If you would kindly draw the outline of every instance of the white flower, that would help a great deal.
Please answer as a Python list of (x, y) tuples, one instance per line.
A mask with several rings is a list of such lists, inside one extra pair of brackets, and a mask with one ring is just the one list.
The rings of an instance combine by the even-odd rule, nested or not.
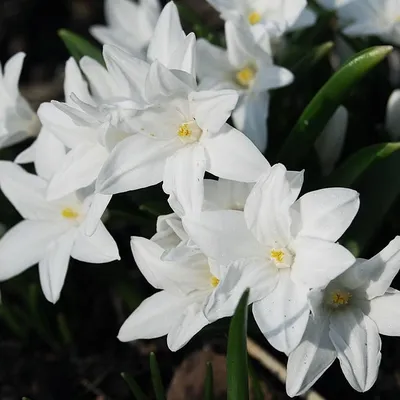
[(322, 171), (323, 175), (327, 175), (331, 173), (342, 152), (346, 136), (348, 121), (348, 112), (346, 108), (340, 105), (327, 124), (323, 131), (316, 141), (315, 146), (320, 163), (322, 167)]
[(15, 55), (8, 60), (4, 67), (4, 71), (0, 68), (0, 148), (7, 147), (24, 140), (29, 137), (33, 137), (38, 134), (40, 127), (40, 123), (36, 115), (32, 110), (27, 101), (21, 95), (18, 88), (18, 84), (25, 56), (25, 54), (20, 52)]
[(345, 26), (343, 31), (346, 35), (353, 36), (365, 36), (374, 35), (379, 36), (382, 40), (391, 42), (398, 45), (400, 44), (400, 0), (356, 0), (338, 9), (340, 19)]
[(386, 128), (392, 140), (396, 141), (400, 141), (400, 90), (396, 88), (392, 93), (388, 101), (386, 113)]
[(350, 385), (356, 390), (362, 392), (369, 390), (376, 381), (381, 357), (381, 341), (379, 335), (400, 336), (400, 292), (389, 287), (400, 268), (400, 237), (396, 237), (387, 247), (370, 260), (359, 260), (349, 269), (329, 284), (325, 290), (310, 292), (309, 299), (313, 313), (301, 343), (289, 357), (287, 384), (287, 391), (290, 396), (297, 396), (309, 389), (338, 357), (342, 370)]
[(153, 35), (154, 31), (160, 12), (160, 8), (158, 0), (141, 0), (137, 3), (131, 0), (106, 0), (105, 5), (105, 16), (108, 26), (97, 25), (90, 28), (91, 34), (103, 44), (111, 44), (126, 49), (136, 56), (143, 57)]
[(248, 31), (229, 21), (225, 25), (225, 31), (227, 46), (227, 50), (217, 47), (202, 39), (197, 42), (197, 70), (200, 80), (200, 86), (204, 88), (227, 88), (236, 90), (240, 95), (239, 102), (232, 115), (236, 128), (244, 132), (256, 145), (263, 152), (267, 147), (267, 129), (266, 124), (269, 106), (269, 90), (290, 84), (293, 79), (292, 73), (284, 68), (273, 65), (272, 57), (258, 45)]
[[(206, 255), (223, 264), (236, 260), (246, 260), (248, 264), (246, 268), (253, 271), (257, 286), (264, 285), (264, 299), (253, 304), (253, 314), (260, 329), (274, 347), (288, 353), (298, 345), (304, 332), (309, 316), (309, 307), (307, 301), (307, 293), (310, 288), (323, 287), (342, 272), (353, 264), (354, 258), (347, 250), (335, 242), (345, 231), (354, 217), (359, 207), (358, 194), (353, 190), (337, 188), (325, 189), (306, 194), (296, 201), (302, 186), (303, 177), (302, 173), (288, 172), (282, 165), (277, 164), (257, 182), (246, 202), (244, 212), (236, 211), (216, 211), (202, 212), (199, 216), (193, 215), (183, 217), (183, 224), (190, 237)], [(269, 274), (265, 282), (260, 282), (260, 274), (265, 274), (267, 270)]]
[[(307, 0), (274, 0), (270, 1), (258, 0), (238, 0), (234, 1), (220, 0), (206, 0), (220, 12), (223, 19), (229, 21), (233, 21), (247, 24), (251, 29), (257, 41), (266, 33), (272, 36), (281, 36), (284, 32), (289, 30), (295, 26), (304, 10), (307, 5)], [(311, 11), (307, 10), (307, 15), (302, 15), (298, 28), (312, 25), (315, 21), (315, 16)]]
[(6, 280), (13, 277), (39, 262), (39, 272), (41, 285), (45, 296), (48, 300), (54, 303), (58, 300), (64, 283), (70, 257), (86, 262), (95, 263), (104, 263), (119, 259), (118, 249), (115, 242), (101, 222), (92, 237), (87, 237), (83, 232), (81, 226), (91, 201), (91, 195), (83, 192), (71, 194), (56, 201), (46, 201), (46, 193), (48, 182), (43, 176), (51, 176), (61, 161), (49, 157), (46, 167), (46, 173), (42, 176), (38, 176), (28, 173), (19, 166), (10, 162), (0, 162), (0, 185), (4, 194), (18, 211), (24, 219), (8, 231), (0, 240), (0, 280)]
[[(150, 186), (161, 182), (164, 178), (164, 172), (167, 159), (172, 156), (179, 158), (181, 171), (188, 176), (195, 176), (199, 179), (203, 179), (204, 171), (208, 171), (219, 177), (249, 182), (256, 180), (269, 164), (249, 140), (241, 133), (225, 123), (237, 101), (237, 94), (232, 90), (210, 91), (196, 91), (195, 83), (191, 81), (191, 75), (181, 71), (179, 77), (156, 61), (152, 65), (146, 85), (149, 90), (155, 93), (170, 93), (169, 97), (164, 98), (156, 105), (140, 113), (135, 123), (139, 133), (128, 138), (117, 145), (100, 173), (97, 183), (97, 191), (104, 194), (113, 194)], [(167, 167), (164, 190), (169, 193), (169, 183), (174, 178), (167, 173), (175, 169)]]
[[(122, 326), (118, 336), (121, 341), (130, 341), (138, 339), (147, 339), (168, 335), (167, 340), (169, 348), (173, 351), (179, 350), (197, 333), (205, 326), (221, 318), (232, 315), (242, 294), (253, 280), (252, 271), (247, 270), (246, 262), (238, 261), (226, 267), (218, 264), (192, 248), (186, 247), (182, 249), (181, 258), (177, 261), (162, 260), (164, 249), (153, 241), (138, 237), (133, 237), (131, 243), (132, 250), (138, 267), (150, 284), (161, 291), (146, 299), (131, 315)], [(254, 285), (250, 296), (250, 303), (263, 295)]]

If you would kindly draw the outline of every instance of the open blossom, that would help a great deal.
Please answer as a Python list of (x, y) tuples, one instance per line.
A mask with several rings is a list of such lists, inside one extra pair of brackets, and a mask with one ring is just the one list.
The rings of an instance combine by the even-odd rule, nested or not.
[(139, 57), (143, 57), (154, 33), (155, 28), (160, 12), (160, 8), (158, 0), (141, 0), (137, 3), (131, 0), (105, 0), (105, 16), (108, 26), (96, 25), (91, 27), (90, 31), (93, 36), (103, 44), (112, 44), (127, 50)]
[[(104, 263), (119, 259), (117, 244), (101, 222), (92, 236), (87, 238), (82, 229), (82, 225), (93, 195), (84, 191), (70, 194), (55, 201), (47, 201), (46, 196), (48, 181), (43, 176), (39, 176), (28, 173), (19, 166), (10, 162), (1, 162), (0, 167), (0, 185), (2, 191), (24, 219), (8, 231), (0, 240), (0, 279), (4, 280), (14, 277), (38, 262), (41, 286), (47, 300), (54, 303), (58, 300), (63, 286), (68, 267), (70, 257), (89, 263)], [(51, 176), (57, 169), (62, 161), (62, 157), (58, 159), (50, 157), (46, 166), (46, 177)]]
[(188, 176), (195, 175), (202, 178), (206, 170), (220, 177), (250, 182), (256, 180), (262, 171), (267, 168), (268, 163), (250, 141), (240, 132), (226, 124), (226, 123), (239, 98), (233, 90), (197, 91), (196, 83), (191, 79), (191, 75), (181, 71), (179, 76), (156, 61), (152, 65), (146, 87), (154, 93), (168, 91), (171, 95), (166, 98), (161, 96), (158, 104), (138, 114), (135, 123), (138, 129), (138, 134), (131, 136), (116, 146), (101, 172), (97, 181), (97, 190), (104, 194), (113, 194), (141, 188), (156, 184), (164, 180), (171, 181), (171, 176), (164, 177), (164, 172), (173, 170), (165, 168), (168, 158), (172, 156), (179, 157), (181, 161), (181, 167)]
[(18, 88), (18, 85), (25, 55), (24, 53), (20, 52), (11, 57), (4, 66), (3, 72), (0, 65), (0, 148), (10, 146), (26, 139), (37, 135), (40, 128), (40, 123), (36, 115), (32, 110), (27, 101), (21, 95)]
[(225, 24), (225, 31), (227, 46), (227, 50), (217, 47), (202, 39), (198, 40), (197, 51), (197, 70), (200, 81), (200, 86), (204, 88), (227, 88), (235, 90), (240, 94), (239, 101), (232, 115), (235, 126), (246, 134), (261, 151), (265, 151), (267, 144), (267, 129), (266, 124), (269, 106), (269, 90), (285, 86), (293, 81), (293, 74), (283, 67), (275, 66), (271, 56), (258, 45), (247, 30), (228, 20)]
[(298, 345), (306, 327), (310, 311), (307, 301), (307, 294), (310, 288), (324, 287), (334, 278), (353, 264), (354, 258), (347, 250), (335, 242), (345, 231), (356, 214), (359, 206), (358, 194), (353, 190), (337, 188), (319, 190), (305, 195), (296, 200), (302, 186), (303, 174), (288, 171), (278, 163), (256, 183), (245, 204), (244, 213), (239, 211), (211, 211), (185, 216), (183, 220), (184, 226), (190, 237), (206, 255), (222, 263), (231, 262), (235, 260), (247, 260), (246, 268), (253, 271), (255, 280), (248, 287), (261, 286), (266, 269), (270, 273), (264, 287), (264, 299), (253, 303), (253, 314), (260, 329), (273, 346), (279, 350), (289, 353)]
[(290, 354), (288, 364), (287, 391), (290, 396), (301, 395), (313, 385), (337, 358), (340, 362), (341, 368), (350, 385), (359, 392), (364, 392), (370, 389), (376, 380), (381, 359), (381, 340), (379, 334), (391, 336), (400, 336), (400, 292), (390, 287), (400, 268), (400, 237), (396, 237), (387, 247), (370, 260), (359, 260), (349, 269), (329, 284), (325, 289), (310, 292), (309, 299), (313, 314), (300, 345)]
[(313, 25), (316, 19), (315, 15), (310, 10), (306, 9), (307, 4), (307, 0), (275, 0), (271, 1), (253, 0), (238, 0), (234, 1), (218, 0), (206, 0), (221, 13), (221, 17), (227, 21), (233, 21), (248, 24), (257, 41), (265, 34), (272, 36), (280, 36), (285, 32), (297, 28), (297, 29)]
[(400, 0), (356, 0), (338, 9), (340, 19), (344, 27), (343, 32), (350, 36), (367, 36), (372, 35), (379, 36), (382, 40), (391, 42), (398, 45), (400, 44)]
[[(232, 315), (242, 294), (254, 279), (252, 270), (247, 268), (247, 262), (243, 259), (226, 265), (220, 264), (205, 256), (197, 246), (193, 243), (183, 227), (180, 217), (186, 204), (183, 200), (178, 209), (174, 208), (175, 203), (170, 203), (176, 213), (159, 217), (157, 223), (157, 233), (149, 240), (138, 237), (131, 238), (131, 246), (135, 260), (140, 270), (149, 282), (160, 291), (144, 301), (125, 322), (121, 328), (118, 337), (122, 341), (129, 341), (141, 338), (153, 338), (166, 335), (169, 348), (174, 351), (182, 347), (205, 326), (221, 318)], [(206, 180), (207, 184), (204, 193), (204, 206), (215, 209), (222, 207), (227, 208), (240, 204), (249, 193), (248, 184), (224, 180), (216, 181)], [(260, 299), (263, 295), (257, 285), (253, 285), (249, 301), (252, 302)], [(269, 271), (265, 269), (263, 277), (267, 281)]]

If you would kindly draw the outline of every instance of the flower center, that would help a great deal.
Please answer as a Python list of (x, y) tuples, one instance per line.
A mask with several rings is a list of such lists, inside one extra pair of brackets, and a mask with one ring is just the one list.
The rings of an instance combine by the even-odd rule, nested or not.
[(67, 219), (76, 219), (79, 215), (80, 214), (72, 209), (72, 208), (67, 207), (63, 209), (61, 213), (62, 216)]
[(217, 277), (213, 275), (210, 279), (211, 286), (214, 288), (217, 287), (220, 281)]
[(344, 290), (338, 289), (331, 292), (330, 293), (327, 302), (329, 306), (335, 309), (348, 305), (351, 299), (352, 295), (350, 292)]
[(252, 11), (248, 16), (248, 22), (252, 25), (254, 25), (260, 22), (262, 18), (261, 14), (255, 11)]
[(255, 67), (249, 65), (236, 72), (235, 77), (235, 79), (236, 83), (245, 88), (247, 88), (251, 85), (254, 80), (257, 73), (257, 71)]
[(196, 141), (198, 141), (202, 134), (202, 130), (197, 124), (195, 120), (191, 120), (193, 121), (186, 122), (181, 124), (178, 129), (177, 134), (181, 141), (185, 143), (192, 143)]
[(293, 262), (293, 257), (294, 257), (291, 251), (286, 248), (282, 248), (276, 249), (274, 248), (270, 250), (269, 256), (271, 261), (273, 261), (278, 268), (290, 268)]

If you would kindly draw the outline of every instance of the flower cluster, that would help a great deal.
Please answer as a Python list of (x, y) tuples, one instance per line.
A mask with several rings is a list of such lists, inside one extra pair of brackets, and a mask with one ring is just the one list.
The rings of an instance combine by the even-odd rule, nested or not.
[[(20, 53), (9, 60), (0, 79), (2, 87), (0, 146), (7, 146), (37, 134), (36, 140), (12, 162), (0, 162), (0, 187), (24, 219), (0, 239), (0, 280), (7, 280), (38, 263), (42, 292), (53, 304), (59, 299), (70, 257), (90, 263), (104, 263), (119, 259), (118, 247), (101, 220), (113, 195), (161, 184), (173, 213), (158, 217), (157, 232), (151, 239), (131, 237), (131, 247), (138, 269), (158, 292), (144, 301), (122, 325), (118, 338), (123, 341), (166, 336), (170, 350), (179, 350), (206, 325), (232, 315), (243, 292), (249, 287), (254, 319), (271, 346), (289, 355), (287, 389), (289, 396), (304, 394), (338, 357), (345, 377), (356, 391), (367, 391), (376, 381), (381, 355), (380, 335), (400, 335), (398, 314), (400, 293), (389, 286), (400, 268), (400, 240), (399, 236), (371, 260), (357, 259), (338, 242), (359, 210), (359, 194), (347, 188), (327, 188), (302, 194), (303, 172), (289, 171), (282, 163), (271, 166), (262, 153), (268, 146), (267, 124), (270, 90), (290, 85), (295, 76), (287, 69), (274, 64), (274, 49), (285, 33), (314, 24), (316, 18), (305, 0), (274, 1), (236, 0), (209, 0), (225, 21), (226, 49), (183, 31), (176, 6), (172, 1), (161, 11), (156, 0), (138, 2), (108, 0), (106, 7), (107, 26), (94, 26), (91, 33), (103, 43), (104, 65), (86, 56), (77, 63), (71, 57), (65, 65), (64, 102), (42, 103), (36, 115), (17, 91), (24, 55)], [(338, 9), (339, 22), (348, 35), (377, 35), (398, 42), (399, 0), (368, 0), (338, 1), (318, 0), (321, 6)], [(340, 152), (347, 123), (347, 110), (340, 106), (315, 145), (327, 173), (331, 171)], [(34, 163), (36, 174), (27, 173), (19, 164)], [(388, 108), (400, 107), (398, 92)], [(387, 124), (399, 128), (392, 111)], [(206, 172), (218, 178), (205, 180)]]

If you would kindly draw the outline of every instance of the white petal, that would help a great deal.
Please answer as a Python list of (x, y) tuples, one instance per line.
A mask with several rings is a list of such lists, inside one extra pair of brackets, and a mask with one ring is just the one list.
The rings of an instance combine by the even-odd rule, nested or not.
[(194, 241), (207, 256), (223, 263), (236, 260), (242, 258), (264, 256), (265, 249), (256, 240), (246, 226), (243, 213), (239, 211), (225, 210), (219, 211), (202, 212), (198, 217), (185, 216), (182, 220), (185, 229), (188, 233), (190, 238)]
[(0, 162), (0, 183), (1, 189), (4, 194), (21, 215), (25, 219), (41, 220), (52, 219), (60, 213), (59, 207), (55, 204), (49, 203), (45, 198), (47, 186), (47, 182), (35, 175), (28, 173), (18, 165), (10, 162), (3, 162)]
[(166, 65), (169, 69), (173, 69), (183, 71), (195, 77), (196, 75), (195, 67), (196, 47), (196, 39), (195, 35), (192, 31), (186, 37), (182, 43), (178, 45), (178, 46), (172, 54), (169, 54), (169, 59)]
[(56, 238), (68, 229), (66, 225), (45, 221), (31, 221), (27, 220), (19, 223), (9, 230), (0, 240), (0, 280), (7, 280), (19, 274), (28, 268), (39, 262), (44, 256), (47, 247), (50, 241)]
[(92, 236), (87, 236), (81, 229), (79, 232), (72, 249), (71, 256), (76, 259), (84, 262), (100, 264), (101, 263), (105, 263), (120, 259), (118, 248), (116, 242), (105, 227), (102, 222), (100, 222)]
[(398, 89), (393, 91), (388, 101), (386, 115), (386, 128), (392, 139), (392, 140), (397, 141), (400, 139), (400, 90)]
[(292, 26), (286, 31), (292, 31), (306, 28), (314, 25), (317, 19), (316, 13), (310, 9), (309, 8), (305, 8), (301, 13)]
[(111, 201), (112, 195), (103, 195), (99, 193), (95, 193), (92, 199), (92, 203), (91, 204), (88, 212), (87, 212), (85, 220), (83, 224), (84, 230), (86, 235), (89, 236), (93, 235), (99, 224), (103, 215), (106, 210), (108, 205)]
[(164, 192), (170, 195), (169, 200), (170, 207), (180, 216), (190, 213), (199, 213), (202, 208), (204, 192), (203, 180), (207, 162), (203, 146), (197, 144), (193, 144), (179, 150), (172, 156), (168, 158), (165, 167), (163, 188)]
[(50, 243), (47, 248), (43, 259), (40, 260), (39, 265), (39, 273), (42, 290), (47, 300), (55, 304), (59, 299), (61, 290), (64, 284), (69, 262), (71, 251), (76, 235), (76, 230), (70, 230)]
[(96, 185), (98, 191), (103, 194), (112, 194), (124, 192), (154, 185), (162, 181), (166, 159), (176, 151), (177, 145), (175, 140), (159, 140), (151, 138), (141, 134), (136, 134), (119, 143), (114, 149), (100, 172)]
[(89, 92), (87, 83), (84, 79), (81, 73), (78, 65), (73, 57), (70, 57), (66, 63), (65, 68), (64, 92), (65, 98), (67, 103), (72, 104), (71, 95), (74, 93), (78, 98), (84, 102), (89, 104), (94, 105), (93, 100)]
[(199, 39), (197, 42), (197, 50), (196, 65), (197, 73), (201, 81), (202, 79), (212, 77), (222, 81), (227, 79), (227, 74), (233, 73), (232, 68), (229, 62), (226, 50), (220, 47), (214, 45), (204, 39)]
[(290, 226), (291, 221), (289, 212), (289, 208), (293, 203), (297, 194), (297, 186), (293, 194), (290, 182), (287, 176), (287, 169), (281, 164), (276, 164), (271, 168), (270, 172), (263, 175), (256, 184), (250, 194), (247, 200), (244, 211), (246, 222), (248, 227), (261, 243), (273, 247), (286, 247), (289, 243), (291, 239)]
[(9, 95), (16, 99), (19, 93), (18, 86), (19, 81), (24, 61), (26, 54), (21, 51), (10, 58), (6, 63), (4, 67), (4, 74), (3, 81), (6, 89)]
[(117, 83), (119, 88), (126, 88), (118, 95), (121, 96), (133, 97), (135, 101), (140, 101), (143, 93), (143, 84), (149, 71), (149, 64), (146, 62), (133, 56), (120, 48), (114, 46), (106, 45), (103, 48), (103, 55), (107, 66), (107, 70)]
[(348, 112), (346, 108), (342, 106), (339, 106), (335, 113), (328, 122), (323, 131), (316, 141), (315, 146), (320, 163), (322, 167), (322, 171), (324, 175), (330, 174), (333, 170), (336, 163), (340, 157), (345, 140), (348, 123)]
[(169, 333), (167, 338), (167, 342), (168, 346), (171, 351), (176, 351), (180, 349), (188, 343), (191, 338), (199, 332), (202, 328), (210, 323), (204, 315), (202, 309), (202, 303), (201, 302), (197, 303), (194, 303), (189, 306), (185, 308), (185, 310), (178, 321), (173, 325)]
[(140, 305), (128, 318), (121, 327), (117, 338), (122, 342), (126, 342), (139, 339), (148, 339), (160, 337), (165, 335), (170, 331), (172, 327), (179, 319), (186, 308), (188, 301), (186, 297), (182, 297), (171, 294), (165, 291), (161, 291), (143, 301)]
[(271, 65), (266, 64), (265, 67), (261, 67), (258, 72), (252, 88), (255, 91), (260, 92), (283, 87), (288, 85), (292, 83), (294, 79), (294, 75), (287, 69), (279, 66)]
[(36, 154), (36, 148), (37, 140), (36, 140), (27, 148), (20, 153), (18, 155), (15, 159), (14, 162), (18, 164), (25, 164), (29, 163), (34, 162)]
[(253, 315), (258, 326), (263, 334), (272, 346), (278, 350), (288, 354), (296, 348), (304, 334), (309, 317), (310, 311), (307, 301), (307, 288), (293, 282), (291, 278), (289, 269), (283, 269), (279, 271), (278, 282), (274, 290), (261, 300), (253, 304)]
[(97, 142), (97, 131), (91, 127), (81, 126), (75, 123), (71, 116), (59, 108), (59, 104), (53, 103), (42, 103), (38, 110), (39, 117), (44, 126), (54, 134), (68, 148), (72, 148), (84, 142)]
[(295, 241), (295, 260), (292, 269), (292, 277), (295, 281), (303, 284), (309, 288), (317, 288), (326, 286), (332, 280), (341, 274), (355, 262), (354, 256), (345, 248), (338, 244), (314, 238), (306, 237), (298, 237)]
[[(116, 83), (109, 73), (105, 67), (95, 60), (87, 56), (81, 58), (79, 63), (80, 67), (89, 81), (90, 83), (90, 89), (92, 94), (94, 98), (101, 99), (109, 99), (115, 96), (119, 95)], [(136, 73), (139, 71), (135, 70), (132, 72)]]
[(287, 371), (286, 388), (288, 395), (292, 397), (301, 395), (314, 385), (314, 384), (330, 366), (336, 360), (336, 352), (329, 337), (329, 318), (320, 319), (314, 320), (310, 318), (304, 335), (300, 344), (289, 356), (287, 367)]
[(244, 132), (246, 136), (250, 139), (261, 152), (265, 151), (267, 147), (268, 134), (267, 133), (267, 119), (269, 112), (269, 96), (268, 92), (262, 92), (260, 93), (252, 93), (249, 95), (242, 98), (232, 115), (234, 123), (237, 129)]
[(151, 285), (158, 289), (168, 290), (170, 292), (183, 295), (197, 289), (205, 283), (209, 286), (210, 274), (206, 257), (201, 254), (196, 254), (188, 259), (183, 258), (179, 262), (175, 261), (165, 261), (161, 258), (165, 250), (152, 241), (138, 237), (131, 237), (131, 244), (132, 252), (139, 269)]
[(212, 133), (218, 133), (230, 116), (238, 101), (238, 93), (232, 90), (221, 90), (215, 91), (209, 90), (207, 91), (192, 92), (189, 96), (189, 100), (191, 103), (191, 110), (199, 127)]
[(154, 34), (148, 49), (147, 58), (151, 61), (157, 60), (166, 66), (170, 59), (171, 55), (178, 46), (182, 44), (185, 38), (185, 34), (182, 28), (177, 7), (173, 2), (169, 2), (164, 8), (160, 16), (155, 29)]
[(43, 126), (35, 143), (35, 157), (34, 161), (36, 173), (41, 177), (49, 181), (57, 171), (58, 171), (65, 159), (66, 149), (63, 143), (49, 130)]
[(298, 235), (318, 238), (329, 241), (335, 241), (339, 239), (350, 225), (358, 211), (360, 203), (358, 192), (350, 189), (340, 188), (328, 188), (310, 192), (304, 195), (293, 205), (292, 210), (297, 222), (292, 229), (293, 235)]
[(400, 336), (400, 292), (396, 291), (389, 291), (385, 294), (375, 298), (368, 302), (368, 305), (364, 311), (367, 313), (368, 317), (372, 319), (376, 324), (380, 334), (391, 336)]
[(240, 299), (246, 289), (250, 288), (250, 291), (248, 304), (261, 300), (267, 294), (273, 290), (277, 284), (278, 276), (276, 268), (270, 267), (261, 259), (244, 259), (233, 262), (226, 267), (222, 267), (223, 276), (218, 276), (220, 282), (209, 298), (204, 308), (205, 315), (210, 320), (215, 320), (233, 315)]
[(344, 273), (342, 279), (343, 281), (349, 289), (363, 287), (366, 291), (367, 296), (370, 300), (375, 297), (384, 295), (390, 286), (394, 278), (397, 274), (400, 268), (400, 238), (398, 235), (378, 254), (369, 260), (357, 260), (357, 262), (354, 266)]
[(95, 181), (108, 155), (107, 151), (103, 146), (86, 143), (82, 144), (69, 151), (65, 158), (63, 163), (59, 169), (52, 178), (47, 191), (47, 198), (50, 200), (60, 198), (79, 189), (90, 185)]
[(343, 312), (333, 313), (331, 318), (330, 331), (329, 335), (336, 349), (343, 373), (350, 384), (354, 389), (360, 392), (364, 392), (370, 389), (377, 379), (378, 372), (381, 359), (381, 341), (377, 326), (370, 318), (366, 316), (358, 309), (349, 309)]
[(145, 82), (145, 96), (148, 102), (151, 103), (157, 102), (160, 96), (169, 97), (175, 95), (181, 94), (182, 96), (186, 96), (196, 88), (196, 83), (194, 77), (190, 74), (183, 71), (169, 69), (156, 60), (151, 64), (150, 69)]
[(255, 182), (260, 177), (262, 173), (266, 172), (270, 167), (269, 163), (250, 140), (242, 133), (226, 124), (225, 124), (218, 134), (211, 138), (200, 139), (207, 151), (210, 162), (209, 172), (221, 178), (245, 182)]

